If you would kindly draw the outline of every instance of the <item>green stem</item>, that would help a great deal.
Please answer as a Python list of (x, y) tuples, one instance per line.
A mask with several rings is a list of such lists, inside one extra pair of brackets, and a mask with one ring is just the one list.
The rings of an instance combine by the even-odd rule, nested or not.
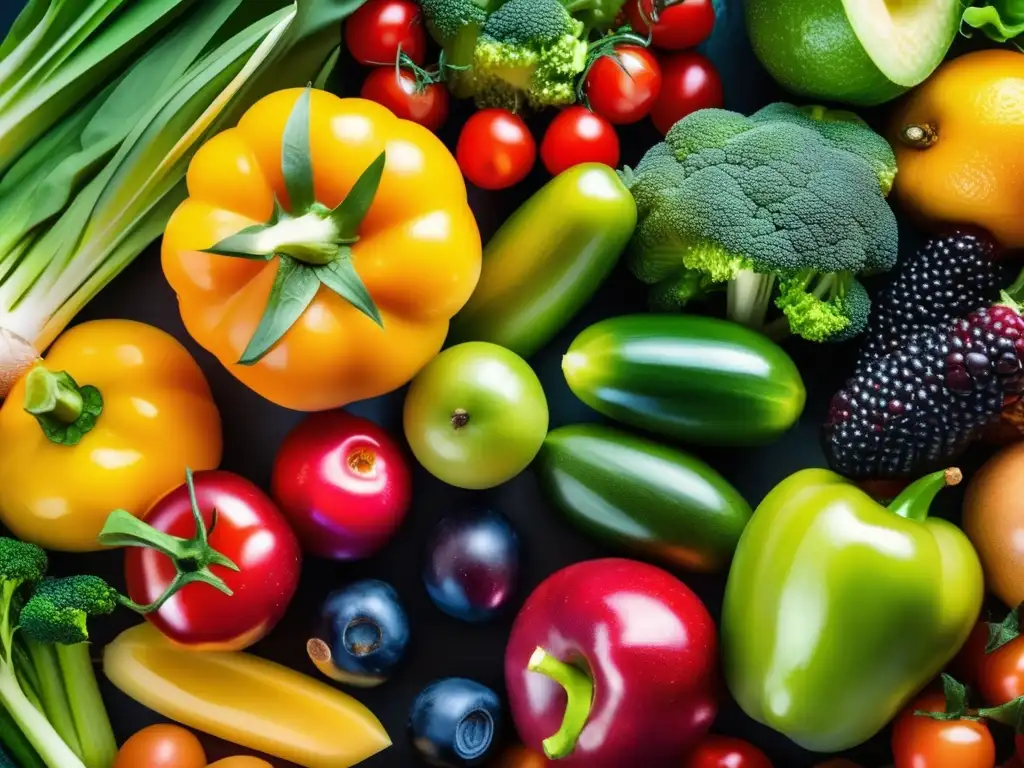
[(0, 740), (5, 750), (19, 768), (47, 768), (5, 707), (0, 706)]
[(591, 678), (581, 670), (550, 655), (542, 648), (537, 647), (528, 663), (528, 670), (542, 674), (560, 684), (566, 690), (567, 702), (562, 724), (557, 732), (542, 742), (545, 753), (548, 758), (557, 760), (565, 757), (572, 753), (589, 717), (593, 703), (594, 684)]
[(727, 285), (727, 312), (730, 320), (753, 329), (760, 329), (764, 324), (774, 285), (774, 276), (757, 273), (751, 270), (744, 269), (739, 271)]
[(42, 644), (23, 637), (24, 645), (38, 680), (38, 692), (44, 714), (67, 745), (80, 756), (84, 758), (79, 741), (61, 676), (56, 653), (53, 646)]
[(29, 413), (36, 416), (48, 415), (64, 424), (74, 423), (83, 411), (83, 399), (79, 387), (71, 383), (68, 379), (41, 366), (37, 366), (26, 375), (25, 386), (24, 409)]
[(958, 485), (962, 479), (962, 472), (957, 468), (949, 468), (922, 477), (903, 490), (888, 506), (889, 511), (906, 519), (920, 521), (925, 520), (928, 516), (931, 505), (939, 491), (947, 487)]
[(25, 696), (18, 683), (12, 666), (8, 663), (0, 666), (0, 699), (15, 722), (48, 768), (86, 768), (80, 759), (61, 738), (42, 712), (38, 711)]
[(87, 768), (110, 768), (115, 761), (118, 749), (110, 720), (103, 702), (90, 655), (90, 646), (87, 642), (71, 645), (56, 644), (56, 652), (70, 709), (81, 747), (81, 757)]

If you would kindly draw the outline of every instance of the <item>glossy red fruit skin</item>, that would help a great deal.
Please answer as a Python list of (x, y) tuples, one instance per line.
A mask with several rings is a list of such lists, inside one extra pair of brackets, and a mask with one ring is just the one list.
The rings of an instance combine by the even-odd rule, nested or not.
[(295, 531), (305, 552), (316, 556), (346, 561), (363, 559), (376, 553), (392, 536), (405, 518), (411, 502), (411, 474), (407, 460), (398, 444), (376, 423), (341, 410), (310, 414), (284, 440), (275, 459), (271, 484), (271, 493)]
[(564, 109), (552, 120), (542, 140), (540, 151), (542, 162), (549, 173), (554, 176), (576, 165), (586, 163), (602, 163), (613, 168), (618, 165), (620, 157), (620, 142), (614, 126), (604, 118), (579, 105), (574, 105)]
[(511, 187), (525, 179), (536, 162), (537, 150), (536, 143), (528, 127), (521, 117), (504, 109), (490, 108), (477, 111), (463, 125), (456, 147), (456, 158), (466, 180), (478, 188), (493, 191)]
[(378, 103), (388, 108), (399, 118), (413, 121), (435, 132), (442, 127), (447, 117), (449, 109), (448, 87), (441, 83), (430, 84), (417, 91), (417, 83), (415, 75), (406, 69), (397, 69), (393, 67), (377, 67), (368, 74), (361, 87), (360, 96)]
[(634, 123), (647, 116), (662, 87), (662, 75), (660, 65), (651, 51), (638, 45), (618, 45), (611, 54), (599, 57), (590, 68), (585, 81), (585, 92), (590, 109), (613, 124), (617, 125)]
[(679, 120), (697, 110), (708, 108), (721, 108), (724, 103), (724, 90), (719, 74), (711, 61), (701, 54), (689, 52), (663, 56), (660, 61), (662, 69), (662, 87), (651, 109), (650, 116), (656, 128), (664, 135)]
[(417, 64), (422, 65), (426, 56), (427, 39), (421, 16), (419, 5), (411, 0), (368, 0), (349, 17), (343, 28), (346, 47), (355, 60), (364, 65), (393, 65), (398, 57), (399, 50)]
[(514, 622), (504, 658), (509, 707), (518, 733), (528, 748), (542, 752), (542, 741), (560, 729), (567, 696), (558, 684), (526, 668), (537, 646), (562, 660), (589, 668), (594, 684), (594, 706), (573, 752), (557, 763), (588, 768), (620, 768), (633, 765), (654, 768), (679, 767), (685, 754), (705, 736), (716, 714), (717, 635), (713, 619), (700, 599), (680, 581), (660, 568), (629, 559), (609, 558), (574, 563), (550, 576), (531, 594)]
[[(145, 618), (174, 642), (199, 650), (242, 650), (266, 636), (281, 619), (297, 589), (302, 559), (298, 540), (272, 500), (251, 481), (228, 471), (214, 470), (194, 473), (195, 494), (209, 533), (209, 545), (239, 566), (238, 573), (215, 564), (210, 571), (222, 578), (235, 594), (227, 595), (204, 583), (186, 585), (159, 609)], [(165, 555), (148, 548), (125, 549), (125, 569), (129, 598), (141, 604), (149, 603), (161, 595), (176, 573), (173, 564)], [(187, 487), (182, 485), (158, 500), (142, 519), (158, 530), (188, 539), (196, 533)]]
[[(662, 10), (651, 34), (651, 43), (656, 48), (664, 50), (685, 50), (695, 47), (705, 41), (713, 32), (716, 17), (713, 0), (678, 0), (674, 2), (668, 2)], [(651, 18), (655, 0), (627, 0), (623, 8), (632, 29), (645, 38), (649, 32), (649, 27), (645, 20)]]
[(704, 739), (682, 764), (682, 768), (773, 768), (773, 764), (761, 750), (749, 743), (740, 739), (717, 735), (712, 735)]

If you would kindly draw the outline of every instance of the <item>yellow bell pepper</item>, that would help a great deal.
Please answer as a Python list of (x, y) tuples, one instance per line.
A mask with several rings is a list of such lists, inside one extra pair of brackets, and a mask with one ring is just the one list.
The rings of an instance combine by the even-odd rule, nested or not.
[(222, 445), (220, 418), (204, 374), (186, 349), (170, 335), (144, 323), (122, 320), (98, 320), (77, 325), (60, 336), (43, 360), (16, 383), (0, 409), (0, 519), (19, 538), (52, 550), (87, 551), (102, 549), (96, 539), (111, 511), (120, 507), (139, 517), (165, 493), (179, 485), (186, 466), (196, 470), (216, 468), (220, 464)]
[(340, 98), (322, 90), (289, 89), (270, 94), (252, 106), (236, 126), (213, 137), (194, 156), (187, 172), (188, 197), (169, 219), (163, 238), (162, 263), (166, 278), (177, 295), (183, 322), (196, 341), (216, 356), (233, 375), (262, 396), (282, 406), (301, 411), (325, 410), (386, 393), (406, 384), (442, 347), (452, 318), (468, 300), (479, 279), (482, 256), (481, 239), (459, 167), (446, 146), (425, 127), (395, 117), (388, 109), (366, 99)]
[(178, 647), (147, 623), (126, 630), (104, 649), (103, 666), (106, 677), (123, 692), (151, 710), (187, 726), (253, 750), (286, 760), (307, 768), (348, 768), (389, 747), (392, 741), (377, 718), (359, 701), (319, 680), (245, 652), (197, 652)]

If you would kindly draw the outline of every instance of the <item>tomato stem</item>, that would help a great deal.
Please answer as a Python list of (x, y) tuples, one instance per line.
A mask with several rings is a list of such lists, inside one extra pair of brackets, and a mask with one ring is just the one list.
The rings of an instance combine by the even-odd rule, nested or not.
[(208, 539), (209, 531), (216, 524), (216, 509), (209, 530), (206, 526), (198, 504), (192, 471), (186, 468), (186, 481), (196, 532), (192, 538), (185, 539), (158, 530), (124, 510), (114, 510), (109, 516), (97, 539), (101, 545), (113, 547), (141, 547), (155, 550), (167, 556), (175, 566), (175, 577), (158, 598), (151, 603), (143, 605), (123, 596), (119, 598), (122, 605), (140, 614), (154, 613), (171, 597), (186, 586), (193, 583), (204, 583), (231, 597), (233, 592), (222, 579), (210, 570), (211, 565), (218, 565), (239, 572), (238, 566), (230, 559), (210, 546)]
[(557, 732), (541, 743), (548, 758), (557, 760), (565, 757), (572, 753), (592, 710), (594, 685), (592, 679), (581, 670), (550, 655), (542, 648), (538, 647), (530, 658), (527, 669), (544, 675), (558, 683), (565, 689), (567, 697), (566, 709), (561, 726)]

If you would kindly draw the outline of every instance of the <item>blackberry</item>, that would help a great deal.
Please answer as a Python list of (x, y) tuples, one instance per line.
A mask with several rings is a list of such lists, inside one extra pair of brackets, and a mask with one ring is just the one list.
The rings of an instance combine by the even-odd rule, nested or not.
[(860, 371), (870, 362), (898, 349), (909, 337), (926, 329), (947, 323), (997, 299), (1001, 288), (1006, 285), (1011, 276), (1007, 265), (997, 260), (997, 250), (990, 239), (964, 231), (957, 231), (947, 236), (931, 239), (910, 258), (898, 264), (892, 279), (875, 300), (857, 367)]
[(1014, 307), (996, 305), (906, 338), (899, 348), (866, 363), (832, 399), (823, 434), (824, 450), (832, 469), (853, 479), (910, 477), (943, 468), (965, 450), (987, 425), (998, 419), (1006, 398), (1024, 393), (1024, 319)]

